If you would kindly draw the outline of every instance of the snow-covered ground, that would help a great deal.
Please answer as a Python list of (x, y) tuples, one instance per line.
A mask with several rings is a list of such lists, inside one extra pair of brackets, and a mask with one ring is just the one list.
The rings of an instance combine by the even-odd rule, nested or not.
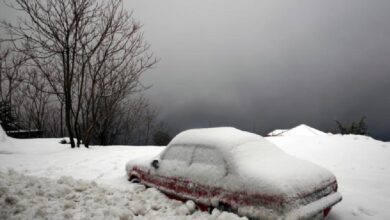
[[(130, 159), (146, 155), (158, 153), (165, 148), (148, 146), (143, 147), (125, 146), (115, 146), (72, 149), (67, 145), (59, 144), (60, 139), (35, 139), (19, 140), (5, 137), (0, 132), (0, 219), (7, 219), (11, 217), (24, 219), (37, 218), (61, 219), (65, 218), (76, 219), (207, 219), (239, 219), (234, 215), (215, 211), (211, 214), (194, 210), (190, 201), (186, 204), (172, 200), (167, 199), (164, 195), (153, 189), (148, 189), (136, 184), (130, 184), (127, 180), (124, 169), (126, 162)], [(327, 219), (337, 220), (354, 219), (360, 220), (367, 219), (390, 219), (390, 186), (390, 172), (388, 167), (390, 163), (390, 143), (378, 141), (364, 136), (318, 135), (304, 135), (301, 130), (295, 134), (291, 131), (289, 136), (268, 137), (267, 139), (279, 146), (289, 154), (314, 162), (332, 171), (337, 177), (339, 184), (339, 190), (343, 196), (343, 201), (335, 206)]]
[(154, 189), (146, 189), (141, 185), (128, 183), (125, 173), (125, 164), (129, 159), (151, 154), (158, 154), (164, 147), (154, 147), (116, 146), (70, 149), (69, 145), (59, 144), (60, 139), (29, 139), (23, 140), (13, 139), (9, 137), (0, 142), (0, 219), (118, 219), (122, 220), (141, 219), (173, 220), (177, 219), (200, 220), (231, 220), (244, 219), (233, 214), (214, 210), (212, 214), (195, 210), (193, 202), (184, 203), (169, 199), (165, 195)]

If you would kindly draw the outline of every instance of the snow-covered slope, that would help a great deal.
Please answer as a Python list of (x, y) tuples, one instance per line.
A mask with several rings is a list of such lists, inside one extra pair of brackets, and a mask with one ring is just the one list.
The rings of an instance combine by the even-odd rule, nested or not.
[(311, 136), (323, 136), (327, 135), (327, 134), (321, 131), (311, 127), (304, 124), (302, 124), (290, 129), (278, 129), (273, 131), (268, 134), (268, 136)]

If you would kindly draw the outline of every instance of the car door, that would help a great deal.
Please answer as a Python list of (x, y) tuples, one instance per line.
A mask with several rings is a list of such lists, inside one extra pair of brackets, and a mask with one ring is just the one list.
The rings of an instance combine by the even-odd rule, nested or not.
[(204, 146), (196, 146), (193, 152), (193, 154), (187, 175), (190, 177), (191, 182), (188, 186), (192, 194), (192, 197), (198, 198), (200, 200), (207, 200), (220, 194), (220, 187), (223, 183), (223, 178), (225, 178), (227, 174), (227, 170), (226, 163), (224, 159), (222, 154), (216, 148)]
[(155, 170), (155, 174), (160, 177), (160, 189), (168, 193), (175, 193), (177, 196), (184, 197), (188, 194), (188, 184), (187, 175), (189, 166), (193, 152), (194, 146), (182, 145), (173, 145), (168, 148), (161, 156), (159, 164), (159, 168)]

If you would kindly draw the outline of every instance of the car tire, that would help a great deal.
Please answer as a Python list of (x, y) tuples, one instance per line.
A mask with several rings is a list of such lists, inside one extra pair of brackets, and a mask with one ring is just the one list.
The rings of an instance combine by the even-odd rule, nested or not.
[(132, 183), (140, 183), (140, 179), (138, 177), (134, 176), (130, 177), (129, 181)]
[(218, 207), (217, 208), (221, 211), (229, 212), (233, 212), (234, 211), (230, 205), (225, 203), (219, 203)]

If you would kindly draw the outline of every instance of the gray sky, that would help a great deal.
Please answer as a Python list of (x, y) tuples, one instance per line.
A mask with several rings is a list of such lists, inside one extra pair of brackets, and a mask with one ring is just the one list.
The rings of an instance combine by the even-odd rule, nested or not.
[[(366, 0), (302, 0), (298, 1), (258, 0), (125, 0), (125, 7), (134, 10), (134, 15), (144, 26), (145, 37), (151, 45), (155, 55), (161, 59), (156, 68), (146, 73), (143, 78), (144, 83), (153, 86), (147, 93), (152, 102), (161, 107), (161, 116), (170, 127), (173, 133), (186, 128), (228, 125), (264, 134), (274, 129), (291, 127), (304, 123), (322, 130), (328, 131), (335, 127), (334, 119), (349, 122), (357, 120), (366, 115), (370, 131), (375, 137), (390, 140), (390, 1)], [(9, 12), (2, 7), (1, 17), (7, 16)]]
[(153, 102), (161, 106), (162, 116), (175, 132), (182, 129), (193, 127), (231, 125), (244, 129), (265, 133), (277, 128), (286, 128), (305, 123), (317, 128), (328, 131), (335, 127), (334, 119), (349, 122), (357, 120), (365, 114), (372, 134), (380, 138), (390, 139), (390, 1), (345, 0), (341, 1), (323, 1), (233, 0), (133, 0), (126, 2), (126, 7), (134, 9), (135, 16), (143, 23), (146, 38), (152, 45), (152, 49), (161, 61), (155, 69), (145, 74), (144, 81), (154, 86), (147, 92)]

